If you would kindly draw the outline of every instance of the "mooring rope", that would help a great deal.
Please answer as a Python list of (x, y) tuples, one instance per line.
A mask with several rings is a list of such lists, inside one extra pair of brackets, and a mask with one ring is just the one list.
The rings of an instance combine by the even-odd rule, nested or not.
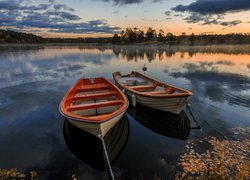
[(103, 136), (100, 134), (99, 137), (100, 141), (101, 140), (104, 153), (104, 156), (107, 163), (109, 175), (111, 180), (115, 180), (115, 179), (112, 168), (110, 162), (107, 151)]
[(190, 108), (190, 105), (187, 101), (186, 104), (186, 114), (188, 109), (189, 113), (191, 116), (194, 122), (196, 123), (197, 127), (193, 127), (190, 129), (200, 129), (201, 131), (201, 128), (199, 124), (195, 118)]

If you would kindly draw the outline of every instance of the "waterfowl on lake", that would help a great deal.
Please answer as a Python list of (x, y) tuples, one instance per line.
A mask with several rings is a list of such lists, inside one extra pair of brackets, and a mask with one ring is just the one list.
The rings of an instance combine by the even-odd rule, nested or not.
[[(96, 169), (101, 171), (105, 171), (107, 167), (103, 151), (103, 147), (100, 139), (77, 127), (73, 125), (67, 120), (64, 123), (63, 133), (66, 144), (70, 151), (77, 157), (85, 163)], [(125, 113), (121, 118), (110, 130), (105, 136), (104, 139), (106, 146), (108, 156), (111, 163), (115, 161), (119, 156), (126, 145), (129, 137), (130, 129), (128, 119)]]
[(125, 95), (114, 85), (110, 82), (104, 78), (94, 78), (90, 79), (84, 78), (77, 81), (75, 85), (70, 89), (61, 102), (59, 107), (61, 114), (67, 118), (71, 123), (80, 128), (96, 136), (104, 136), (119, 120), (125, 112), (129, 104), (127, 99)]
[(183, 140), (187, 140), (189, 136), (191, 128), (190, 125), (190, 119), (187, 114), (183, 111), (182, 111), (178, 114), (163, 111), (144, 106), (138, 104), (136, 108), (133, 108), (131, 105), (127, 110), (127, 112), (137, 121), (145, 127), (156, 133), (164, 136)]
[(166, 84), (151, 78), (138, 72), (133, 71), (129, 74), (125, 75), (121, 75), (119, 71), (114, 73), (113, 74), (114, 79), (119, 88), (123, 90), (126, 94), (132, 101), (133, 106), (136, 106), (136, 103), (156, 109), (176, 113), (180, 113), (183, 108), (188, 97), (192, 96), (192, 92), (174, 86), (169, 84)]
[(144, 65), (142, 69), (143, 72), (145, 73), (147, 70), (147, 68), (145, 64)]

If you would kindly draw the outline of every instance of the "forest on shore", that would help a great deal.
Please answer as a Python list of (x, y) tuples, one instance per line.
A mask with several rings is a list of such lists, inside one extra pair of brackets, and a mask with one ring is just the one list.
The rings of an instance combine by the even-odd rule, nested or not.
[(101, 43), (124, 44), (156, 44), (183, 45), (181, 44), (188, 45), (192, 45), (223, 44), (250, 44), (250, 34), (233, 33), (235, 34), (201, 34), (197, 35), (193, 34), (187, 35), (185, 32), (180, 35), (175, 35), (169, 32), (164, 34), (164, 31), (160, 29), (158, 33), (155, 29), (150, 28), (145, 32), (136, 28), (126, 28), (126, 30), (121, 31), (120, 34), (114, 34), (113, 37), (89, 38), (45, 38), (32, 34), (7, 30), (0, 30), (0, 43), (61, 43)]

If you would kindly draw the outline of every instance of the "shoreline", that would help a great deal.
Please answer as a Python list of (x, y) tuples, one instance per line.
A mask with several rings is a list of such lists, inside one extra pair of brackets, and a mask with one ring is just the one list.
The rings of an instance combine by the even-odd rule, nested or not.
[(0, 44), (0, 48), (5, 49), (12, 49), (16, 50), (29, 49), (35, 49), (58, 48), (73, 48), (98, 49), (101, 51), (105, 50), (130, 51), (136, 53), (138, 53), (138, 51), (152, 52), (163, 51), (169, 51), (169, 53), (182, 52), (187, 52), (191, 54), (196, 53), (218, 53), (222, 52), (228, 54), (250, 54), (250, 44), (242, 44), (238, 45), (232, 44), (219, 44), (213, 45), (215, 44), (207, 45), (176, 45), (160, 44), (162, 45), (156, 44), (129, 44), (117, 45), (109, 43), (53, 43), (29, 43), (31, 44), (25, 43), (21, 44), (11, 43), (3, 43), (5, 44)]
[(173, 44), (154, 42), (150, 42), (152, 43), (127, 43), (121, 44), (103, 43), (0, 43), (0, 46), (39, 46), (43, 45), (48, 46), (108, 46), (118, 46), (122, 47), (131, 46), (188, 46), (192, 47), (199, 46), (232, 46), (245, 45), (249, 45), (250, 47), (250, 41), (249, 44), (245, 43), (237, 44), (222, 44), (224, 43), (218, 44), (211, 44), (199, 43), (189, 44), (187, 43)]

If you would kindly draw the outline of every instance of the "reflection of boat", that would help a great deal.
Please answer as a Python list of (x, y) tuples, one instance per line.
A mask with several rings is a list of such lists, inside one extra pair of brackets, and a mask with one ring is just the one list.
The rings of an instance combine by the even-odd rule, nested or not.
[(96, 136), (102, 135), (103, 136), (118, 122), (125, 112), (128, 106), (128, 101), (126, 97), (117, 87), (107, 80), (103, 78), (95, 78), (91, 79), (80, 79), (69, 91), (65, 96), (62, 101), (60, 105), (60, 111), (71, 123), (80, 128)]
[(120, 72), (114, 72), (113, 75), (115, 82), (118, 84), (119, 88), (125, 90), (127, 96), (132, 100), (132, 104), (135, 106), (137, 102), (142, 105), (147, 106), (152, 108), (175, 113), (180, 113), (183, 108), (188, 97), (192, 95), (192, 92), (182, 89), (175, 87), (171, 85), (160, 82), (144, 75), (138, 72), (133, 72), (127, 75), (121, 75)]
[[(73, 125), (67, 120), (65, 120), (64, 127), (64, 135), (65, 141), (67, 145), (71, 152), (84, 162), (89, 165), (96, 169), (101, 170), (105, 170), (105, 163), (102, 143), (99, 138), (90, 134), (87, 132), (80, 129)], [(114, 161), (119, 155), (125, 146), (127, 142), (129, 135), (129, 125), (128, 120), (125, 114), (116, 125), (111, 128), (104, 138), (105, 143), (110, 162)]]
[(190, 131), (190, 120), (186, 113), (182, 111), (178, 114), (162, 111), (139, 105), (136, 108), (130, 107), (126, 111), (136, 120), (141, 124), (152, 131), (165, 136), (184, 140), (188, 139)]

